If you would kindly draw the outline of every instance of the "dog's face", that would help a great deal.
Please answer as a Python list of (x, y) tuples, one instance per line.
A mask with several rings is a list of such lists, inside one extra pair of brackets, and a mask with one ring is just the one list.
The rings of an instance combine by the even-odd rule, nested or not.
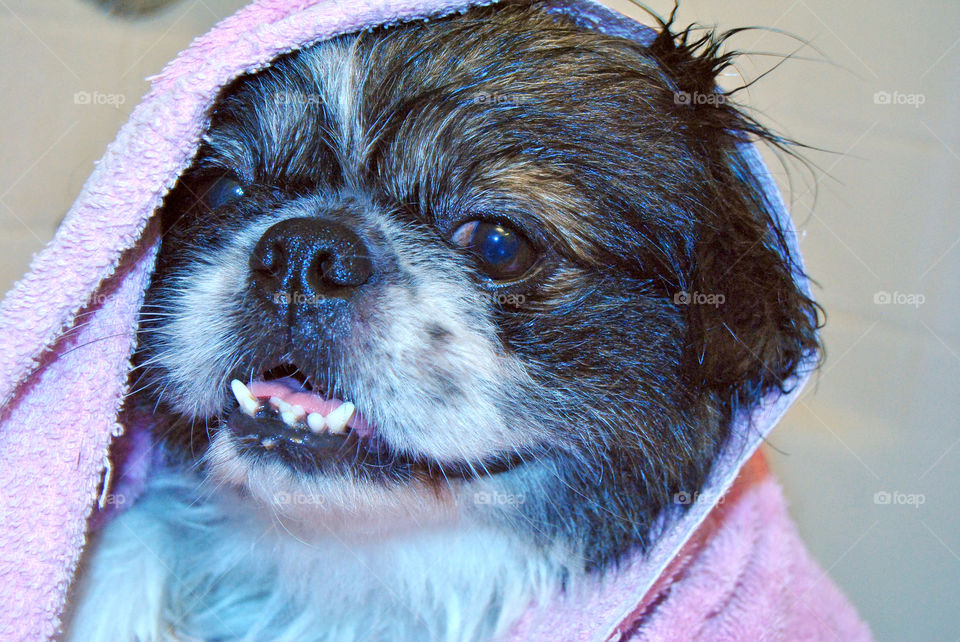
[(558, 544), (583, 553), (588, 565), (605, 564), (638, 542), (675, 493), (700, 486), (734, 411), (786, 380), (805, 353), (816, 348), (814, 305), (797, 290), (781, 236), (735, 147), (756, 127), (726, 101), (678, 101), (680, 93), (709, 92), (723, 60), (665, 32), (650, 48), (584, 30), (531, 5), (509, 4), (443, 19), (342, 37), (281, 58), (262, 72), (237, 80), (217, 101), (199, 155), (164, 203), (162, 252), (144, 311), (140, 352), (147, 403), (160, 403), (159, 434), (203, 462), (210, 476), (242, 486), (252, 500), (282, 511), (276, 494), (298, 492), (316, 498), (297, 514), (400, 512), (419, 520), (423, 512), (498, 523), (540, 544)]

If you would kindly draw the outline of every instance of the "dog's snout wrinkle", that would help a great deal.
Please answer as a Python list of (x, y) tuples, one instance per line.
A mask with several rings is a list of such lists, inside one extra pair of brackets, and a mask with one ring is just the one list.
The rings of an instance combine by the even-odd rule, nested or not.
[(354, 289), (366, 283), (374, 272), (368, 249), (361, 238), (349, 227), (334, 221), (303, 217), (284, 220), (268, 228), (256, 245), (250, 257), (251, 280), (265, 296), (275, 296), (282, 293), (302, 293), (309, 297), (326, 298), (343, 298), (350, 295)]

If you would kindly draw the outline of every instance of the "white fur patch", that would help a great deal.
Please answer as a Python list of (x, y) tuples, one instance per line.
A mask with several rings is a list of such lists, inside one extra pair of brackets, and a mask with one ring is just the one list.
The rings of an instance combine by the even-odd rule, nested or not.
[(89, 566), (76, 589), (79, 602), (64, 638), (68, 640), (282, 640), (296, 641), (423, 640), (480, 640), (501, 633), (532, 603), (557, 590), (562, 577), (569, 571), (560, 555), (538, 551), (492, 528), (448, 518), (416, 529), (399, 524), (391, 531), (384, 522), (375, 534), (352, 534), (288, 519), (271, 511), (250, 509), (255, 504), (224, 488), (198, 489), (199, 479), (192, 474), (169, 471), (155, 474), (144, 497), (106, 527), (93, 552)]

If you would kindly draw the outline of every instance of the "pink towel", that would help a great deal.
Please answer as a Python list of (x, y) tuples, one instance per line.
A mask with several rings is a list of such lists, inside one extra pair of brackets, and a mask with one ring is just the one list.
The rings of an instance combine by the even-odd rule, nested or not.
[[(29, 271), (0, 304), (0, 442), (0, 640), (48, 639), (56, 634), (65, 598), (109, 463), (114, 483), (134, 492), (148, 472), (147, 439), (143, 429), (116, 416), (126, 388), (137, 315), (157, 250), (156, 222), (150, 217), (197, 149), (206, 113), (220, 87), (242, 74), (262, 68), (279, 54), (337, 35), (376, 25), (450, 13), (482, 2), (463, 0), (259, 0), (197, 39), (155, 78), (151, 89), (97, 166), (52, 242), (34, 258)], [(803, 374), (791, 395), (773, 395), (750, 415), (739, 418), (699, 500), (686, 511), (664, 516), (655, 546), (608, 577), (545, 605), (532, 606), (510, 635), (510, 640), (693, 639), (869, 639), (869, 631), (807, 555), (787, 516), (782, 495), (759, 459), (744, 465), (802, 387)], [(587, 0), (554, 0), (553, 6), (591, 28), (644, 41), (653, 31)], [(742, 149), (781, 212), (782, 229), (793, 230), (773, 183), (753, 147)], [(108, 461), (108, 447), (120, 435), (126, 458)], [(739, 479), (724, 502), (714, 505), (740, 473)]]

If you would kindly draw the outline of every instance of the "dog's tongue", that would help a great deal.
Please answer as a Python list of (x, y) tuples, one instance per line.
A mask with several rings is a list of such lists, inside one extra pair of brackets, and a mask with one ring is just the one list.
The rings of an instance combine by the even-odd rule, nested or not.
[[(342, 405), (344, 401), (336, 398), (328, 399), (304, 388), (302, 384), (292, 377), (285, 377), (265, 381), (255, 380), (248, 384), (249, 391), (256, 397), (260, 399), (267, 399), (274, 397), (281, 399), (292, 406), (301, 406), (306, 413), (318, 413), (325, 417)], [(372, 429), (357, 411), (346, 424), (361, 437), (369, 437), (373, 433)]]

